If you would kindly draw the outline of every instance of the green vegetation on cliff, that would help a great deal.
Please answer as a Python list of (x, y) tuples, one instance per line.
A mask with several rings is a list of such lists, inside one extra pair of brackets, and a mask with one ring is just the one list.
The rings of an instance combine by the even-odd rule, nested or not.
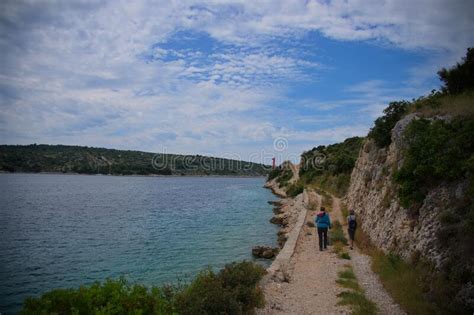
[(404, 162), (401, 168), (395, 174), (395, 179), (400, 184), (399, 195), (401, 204), (406, 208), (422, 203), (430, 189), (443, 182), (466, 179), (471, 179), (474, 174), (474, 119), (458, 118), (451, 121), (439, 120), (415, 119), (408, 126), (404, 134), (404, 138), (407, 144), (407, 148), (404, 152)]
[(300, 171), (300, 181), (305, 185), (314, 185), (340, 196), (344, 195), (349, 187), (350, 177), (353, 168), (357, 159), (364, 138), (358, 137), (354, 137), (345, 140), (344, 142), (325, 146), (318, 146), (309, 151), (303, 153), (301, 159), (302, 161)]
[(441, 273), (433, 273), (425, 275), (426, 281), (433, 284), (427, 294), (437, 305), (448, 313), (467, 314), (474, 310), (474, 304), (472, 297), (474, 290), (472, 283), (474, 279), (474, 271), (472, 267), (474, 263), (474, 119), (467, 117), (458, 117), (451, 120), (429, 119), (412, 120), (405, 131), (404, 136), (407, 146), (403, 153), (404, 161), (402, 166), (394, 175), (395, 180), (399, 185), (399, 198), (401, 204), (416, 216), (428, 193), (438, 186), (454, 184), (467, 187), (465, 192), (460, 191), (455, 204), (444, 204), (445, 210), (439, 215), (440, 225), (437, 237), (441, 247), (447, 249), (450, 254), (441, 267)]
[(403, 116), (405, 114), (410, 103), (403, 101), (398, 102), (391, 102), (387, 108), (383, 110), (384, 115), (376, 119), (374, 123), (374, 127), (369, 131), (368, 137), (374, 139), (377, 146), (381, 148), (386, 147), (391, 144), (391, 131), (395, 125)]
[(211, 270), (202, 271), (191, 283), (177, 286), (149, 287), (137, 284), (132, 285), (123, 279), (117, 280), (108, 280), (103, 283), (96, 283), (90, 286), (82, 286), (77, 289), (59, 289), (48, 292), (37, 298), (30, 298), (26, 300), (21, 314), (190, 314), (253, 314), (255, 307), (261, 307), (265, 304), (263, 294), (257, 284), (266, 272), (262, 267), (250, 262), (244, 262), (228, 264), (223, 269), (216, 273)]
[(47, 172), (93, 174), (134, 175), (237, 175), (260, 176), (268, 174), (268, 167), (262, 164), (253, 163), (227, 159), (196, 155), (155, 154), (148, 152), (132, 151), (76, 146), (54, 145), (35, 145), (0, 145), (0, 171), (11, 172)]
[(440, 247), (445, 249), (449, 254), (438, 270), (422, 259), (415, 259), (411, 262), (406, 262), (394, 256), (380, 256), (384, 259), (375, 259), (375, 268), (390, 291), (399, 298), (410, 312), (417, 313), (419, 305), (410, 295), (406, 295), (397, 288), (411, 286), (410, 283), (418, 282), (422, 283), (419, 296), (426, 300), (433, 312), (452, 314), (471, 314), (474, 310), (474, 271), (472, 267), (474, 263), (474, 51), (471, 47), (462, 62), (450, 69), (443, 69), (438, 73), (444, 84), (441, 91), (434, 91), (429, 95), (407, 102), (391, 103), (381, 118), (377, 119), (369, 135), (380, 149), (386, 147), (391, 143), (391, 132), (397, 121), (410, 113), (416, 116), (408, 125), (403, 133), (404, 147), (402, 151), (403, 163), (394, 174), (393, 178), (398, 185), (398, 197), (400, 204), (412, 214), (413, 226), (417, 224), (418, 211), (430, 193), (438, 187), (456, 187), (456, 202), (442, 205), (445, 209), (438, 217), (440, 226), (437, 232), (437, 239)]

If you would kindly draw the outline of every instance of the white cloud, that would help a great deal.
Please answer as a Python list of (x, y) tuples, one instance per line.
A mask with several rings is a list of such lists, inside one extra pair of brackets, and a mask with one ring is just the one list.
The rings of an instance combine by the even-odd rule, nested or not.
[[(262, 148), (272, 149), (272, 137), (285, 134), (299, 145), (292, 146), (294, 154), (318, 141), (327, 143), (341, 140), (347, 136), (363, 134), (367, 129), (363, 124), (348, 123), (344, 126), (333, 117), (334, 126), (329, 128), (316, 127), (310, 131), (300, 129), (290, 121), (302, 115), (288, 109), (280, 113), (289, 123), (276, 123), (270, 108), (271, 102), (285, 98), (285, 81), (308, 81), (304, 68), (318, 69), (319, 65), (304, 59), (299, 52), (283, 51), (274, 45), (275, 40), (290, 41), (309, 31), (318, 31), (330, 38), (341, 40), (369, 40), (408, 49), (440, 50), (439, 58), (433, 61), (429, 70), (448, 59), (454, 62), (474, 40), (472, 3), (468, 1), (399, 1), (275, 1), (271, 2), (231, 1), (96, 1), (51, 2), (47, 1), (1, 1), (0, 6), (0, 48), (2, 55), (0, 62), (0, 142), (13, 143), (29, 143), (34, 142), (65, 143), (148, 150), (159, 150), (166, 146), (170, 152), (223, 154), (231, 151), (248, 155)], [(381, 82), (367, 82), (348, 91), (360, 95), (354, 99), (320, 103), (311, 100), (311, 106), (330, 109), (352, 104), (361, 105), (373, 115), (388, 100), (404, 92), (387, 90)], [(186, 30), (206, 34), (226, 48), (218, 51), (206, 51), (165, 47), (165, 43), (179, 32)], [(413, 78), (424, 78), (427, 67), (413, 70)], [(147, 54), (154, 56), (150, 63), (142, 57)]]

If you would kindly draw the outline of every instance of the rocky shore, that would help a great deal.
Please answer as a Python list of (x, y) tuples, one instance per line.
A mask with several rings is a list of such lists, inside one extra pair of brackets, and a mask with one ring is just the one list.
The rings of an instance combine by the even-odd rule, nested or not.
[[(284, 188), (281, 187), (276, 179), (267, 182), (264, 187), (269, 189), (280, 198), (278, 201), (269, 201), (270, 204), (274, 205), (273, 211), (274, 215), (269, 222), (280, 226), (277, 236), (280, 249), (273, 262), (267, 270), (269, 277), (276, 281), (286, 281), (290, 276), (290, 260), (294, 253), (299, 235), (304, 225), (309, 201), (308, 192), (306, 191), (294, 198), (288, 197)], [(287, 162), (290, 168), (293, 172), (293, 176), (290, 182), (294, 182), (298, 177), (298, 168), (291, 163)]]
[[(375, 303), (380, 314), (405, 314), (386, 292), (378, 278), (370, 268), (370, 258), (355, 250), (350, 253), (354, 260), (341, 259), (335, 250), (319, 251), (317, 244), (317, 235), (314, 225), (314, 218), (322, 203), (322, 196), (310, 189), (306, 189), (294, 198), (282, 197), (284, 190), (279, 186), (277, 181), (269, 181), (265, 186), (278, 194), (281, 200), (268, 202), (274, 206), (272, 222), (281, 226), (278, 235), (281, 248), (267, 271), (267, 275), (261, 280), (260, 284), (265, 296), (266, 304), (263, 309), (259, 309), (256, 313), (260, 315), (291, 314), (352, 314), (350, 306), (340, 304), (340, 294), (347, 290), (337, 283), (340, 272), (351, 266), (356, 274), (362, 288), (367, 292), (367, 296)], [(339, 199), (332, 196), (332, 210), (330, 214), (335, 221), (344, 222)], [(269, 257), (272, 253), (269, 248), (258, 248), (264, 251)]]

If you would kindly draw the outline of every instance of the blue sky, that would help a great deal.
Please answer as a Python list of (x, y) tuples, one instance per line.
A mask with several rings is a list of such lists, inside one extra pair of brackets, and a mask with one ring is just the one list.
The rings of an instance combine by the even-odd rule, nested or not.
[[(338, 142), (352, 136), (364, 136), (389, 102), (420, 96), (441, 85), (435, 72), (443, 66), (449, 66), (460, 60), (467, 48), (474, 45), (474, 2), (457, 0), (391, 1), (165, 1), (7, 1), (0, 2), (0, 142), (10, 144), (40, 143), (85, 145), (156, 152), (196, 154), (231, 157), (268, 163), (271, 158), (297, 160), (301, 152), (318, 145)], [(275, 147), (275, 143), (283, 144), (283, 150)]]

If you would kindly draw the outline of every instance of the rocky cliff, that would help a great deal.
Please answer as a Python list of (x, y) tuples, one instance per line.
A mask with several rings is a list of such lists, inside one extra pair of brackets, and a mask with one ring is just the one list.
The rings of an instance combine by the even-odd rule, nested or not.
[(420, 208), (415, 212), (409, 210), (402, 207), (398, 198), (398, 187), (393, 179), (393, 175), (403, 164), (403, 151), (406, 145), (403, 135), (404, 130), (411, 121), (419, 118), (414, 114), (409, 114), (399, 121), (391, 131), (392, 143), (386, 148), (378, 148), (370, 138), (366, 140), (360, 152), (351, 176), (350, 184), (346, 199), (349, 209), (354, 209), (358, 215), (359, 221), (363, 229), (375, 245), (386, 252), (394, 252), (406, 259), (410, 259), (413, 255), (425, 257), (439, 267), (449, 255), (448, 247), (440, 245), (437, 236), (440, 226), (439, 215), (449, 207), (456, 204), (465, 194), (467, 189), (467, 182), (461, 181), (441, 184), (430, 190)]

